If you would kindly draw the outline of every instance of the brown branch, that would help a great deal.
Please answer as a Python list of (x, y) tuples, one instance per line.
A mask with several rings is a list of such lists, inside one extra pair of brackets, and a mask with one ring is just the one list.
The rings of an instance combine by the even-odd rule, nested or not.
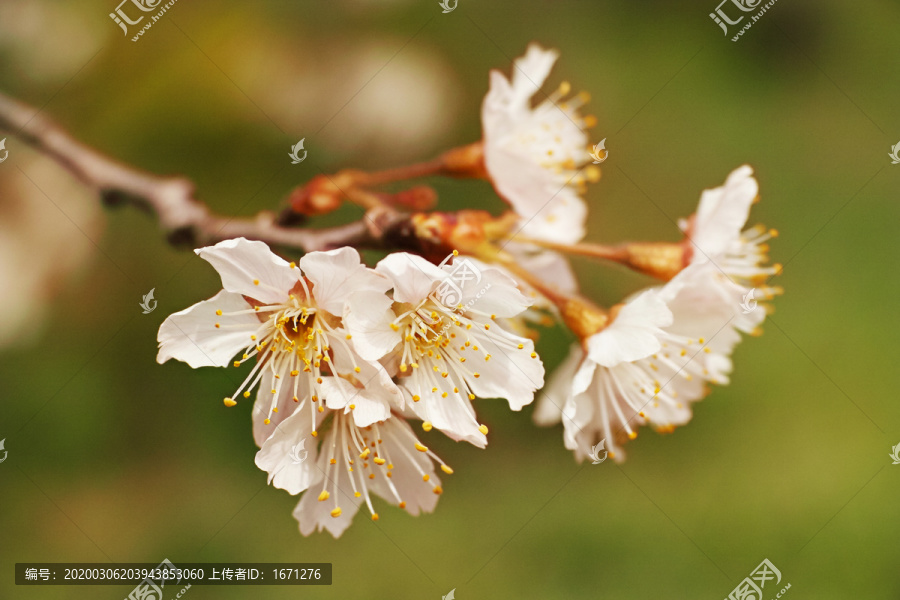
[(199, 246), (237, 237), (260, 240), (275, 246), (299, 249), (307, 252), (349, 245), (357, 247), (378, 247), (386, 244), (386, 234), (406, 232), (404, 215), (383, 209), (347, 225), (318, 230), (280, 226), (273, 212), (263, 211), (251, 218), (234, 218), (215, 214), (206, 205), (194, 198), (194, 184), (185, 177), (162, 177), (125, 164), (103, 154), (76, 140), (57, 124), (39, 114), (38, 110), (0, 93), (0, 129), (19, 138), (61, 165), (87, 186), (96, 191), (107, 206), (131, 204), (154, 213), (172, 244)]

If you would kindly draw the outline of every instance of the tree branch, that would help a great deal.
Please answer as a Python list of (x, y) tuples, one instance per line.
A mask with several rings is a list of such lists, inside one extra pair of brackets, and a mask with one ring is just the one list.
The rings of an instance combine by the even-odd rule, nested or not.
[(307, 252), (349, 245), (357, 247), (378, 247), (384, 245), (386, 231), (404, 231), (402, 224), (408, 217), (388, 209), (382, 209), (358, 221), (342, 226), (319, 230), (280, 226), (273, 212), (263, 211), (250, 218), (234, 218), (215, 214), (204, 204), (194, 197), (194, 184), (185, 177), (162, 177), (127, 165), (103, 154), (76, 140), (57, 124), (39, 114), (38, 110), (0, 93), (0, 131), (5, 131), (19, 138), (61, 165), (87, 186), (96, 191), (107, 206), (131, 204), (154, 213), (172, 244), (199, 246), (237, 237), (259, 240), (276, 246), (299, 249)]

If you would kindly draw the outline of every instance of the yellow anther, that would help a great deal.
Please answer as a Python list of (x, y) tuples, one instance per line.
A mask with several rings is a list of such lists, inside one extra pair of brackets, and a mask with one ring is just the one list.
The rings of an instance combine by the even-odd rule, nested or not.
[(628, 434), (628, 438), (633, 440), (634, 439), (637, 437), (637, 432), (633, 431), (630, 431)]
[(480, 377), (480, 373), (476, 372), (474, 372), (473, 375), (475, 378), (479, 378)]
[(331, 458), (330, 460), (330, 464), (332, 465), (336, 464), (336, 460), (335, 458)]
[(373, 460), (374, 463), (378, 465), (384, 465), (386, 461), (384, 458), (379, 457), (375, 457)]
[(215, 328), (219, 328), (221, 327), (220, 323), (215, 323)]
[(330, 513), (331, 516), (335, 518), (339, 517), (341, 515), (342, 511), (340, 507), (335, 507)]
[(275, 406), (272, 410), (272, 412), (277, 413), (278, 413), (278, 408), (276, 407)]
[(226, 397), (223, 401), (225, 406), (228, 407), (232, 407), (236, 405), (237, 403), (232, 398)]
[(249, 398), (251, 396), (251, 392), (249, 390), (242, 393), (245, 398)]
[(266, 418), (264, 421), (265, 426), (266, 425), (270, 425), (271, 423), (270, 419)]
[(423, 430), (427, 432), (432, 430), (433, 426), (431, 422), (430, 421), (426, 421), (422, 423), (422, 426)]
[(323, 501), (327, 500), (330, 496), (329, 492), (325, 490), (323, 490), (318, 497), (318, 501)]
[(241, 364), (241, 362), (236, 360), (236, 361), (233, 362), (233, 366), (235, 367), (239, 367)]
[(414, 362), (410, 363), (410, 366), (414, 368), (415, 369), (419, 368), (419, 366), (417, 362)]
[(468, 397), (470, 400), (474, 400), (475, 399), (475, 395), (470, 393), (468, 396)]
[(399, 330), (399, 328), (396, 324), (392, 323), (391, 322), (390, 326), (394, 332)]
[(428, 482), (430, 478), (429, 474), (424, 474), (423, 477), (423, 481)]
[(361, 368), (358, 366), (354, 368), (354, 370), (356, 373), (360, 373), (361, 372)]
[(351, 404), (350, 403), (349, 408), (352, 410), (356, 408), (356, 405), (355, 404)]
[(221, 309), (217, 309), (215, 312), (216, 315), (218, 316), (222, 316), (223, 313)]
[(414, 402), (418, 402), (421, 399), (420, 396), (416, 395), (413, 395), (412, 398)]
[(257, 279), (254, 279), (253, 281), (254, 285), (259, 285), (260, 283), (261, 282)]
[(373, 513), (371, 516), (372, 521), (377, 521), (379, 520), (379, 516), (377, 513)]
[(407, 364), (403, 363), (401, 363), (399, 367), (401, 372), (406, 372), (408, 368)]
[(520, 349), (524, 349), (524, 345), (520, 343), (521, 344), (518, 344), (517, 348)]
[(489, 431), (488, 427), (486, 425), (482, 424), (480, 425), (479, 426), (479, 430), (483, 435), (487, 435)]
[(292, 370), (289, 374), (293, 377), (295, 377), (299, 375), (299, 370)]
[(317, 431), (313, 430), (311, 433), (311, 434), (313, 437), (317, 437), (318, 434)]
[(436, 486), (433, 488), (433, 492), (438, 495), (442, 494), (442, 490), (441, 486)]
[(296, 266), (297, 266), (295, 262), (290, 262), (289, 267), (292, 269), (296, 268)]
[(406, 503), (403, 501), (401, 501), (398, 505), (399, 508), (401, 509), (405, 509), (406, 507)]
[(443, 471), (448, 474), (453, 474), (454, 470), (447, 465), (442, 463), (441, 467), (442, 471)]
[(534, 352), (533, 351), (530, 355), (530, 357), (534, 359), (537, 358), (537, 354)]
[(324, 407), (320, 405), (317, 410), (318, 410), (319, 413), (324, 412)]
[(425, 446), (420, 444), (421, 443), (416, 442), (414, 445), (415, 449), (421, 452), (427, 452), (428, 450), (429, 449)]

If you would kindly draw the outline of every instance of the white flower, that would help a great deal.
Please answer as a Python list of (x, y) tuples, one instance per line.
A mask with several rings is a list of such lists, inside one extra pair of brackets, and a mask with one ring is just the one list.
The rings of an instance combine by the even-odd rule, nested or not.
[(508, 201), (523, 223), (522, 236), (562, 243), (575, 243), (583, 237), (587, 208), (580, 194), (587, 182), (599, 179), (599, 170), (592, 165), (581, 171), (581, 167), (590, 159), (585, 128), (592, 126), (595, 120), (592, 116), (582, 118), (577, 110), (587, 99), (585, 93), (567, 101), (561, 99), (569, 93), (570, 87), (566, 82), (542, 102), (532, 108), (532, 97), (542, 86), (558, 56), (556, 51), (544, 50), (536, 44), (530, 44), (525, 55), (514, 62), (511, 80), (495, 69), (490, 75), (490, 88), (482, 107), (485, 167), (499, 195)]
[[(734, 327), (734, 314), (730, 304), (710, 296), (706, 288), (713, 266), (708, 263), (689, 267), (664, 286), (644, 291), (614, 311), (611, 324), (574, 347), (569, 357), (555, 373), (535, 414), (535, 420), (544, 426), (563, 420), (565, 444), (581, 461), (589, 455), (592, 445), (605, 438), (610, 457), (620, 462), (625, 457), (619, 446), (625, 438), (633, 439), (639, 426), (650, 423), (660, 432), (668, 432), (691, 418), (690, 403), (706, 396), (706, 383), (726, 384), (731, 370), (730, 354), (740, 338)], [(731, 299), (739, 302), (740, 296), (735, 285)]]
[[(752, 288), (761, 293), (764, 299), (770, 299), (783, 291), (780, 287), (766, 285), (766, 279), (781, 272), (781, 265), (766, 266), (768, 249), (767, 241), (777, 235), (777, 231), (758, 226), (742, 231), (748, 219), (751, 207), (758, 197), (758, 186), (751, 167), (744, 165), (731, 173), (723, 186), (706, 190), (702, 194), (696, 213), (687, 220), (682, 219), (679, 224), (688, 237), (686, 260), (690, 265), (710, 261), (719, 267), (719, 272), (714, 274), (712, 281), (714, 285), (726, 288), (736, 285), (742, 287), (745, 292)], [(740, 329), (751, 332), (744, 318), (738, 317)]]
[(339, 385), (324, 386), (325, 377), (330, 374), (371, 383), (393, 391), (398, 403), (403, 401), (389, 376), (380, 365), (362, 359), (354, 352), (341, 321), (346, 298), (355, 290), (383, 295), (391, 282), (361, 264), (358, 253), (350, 248), (306, 254), (297, 264), (289, 263), (272, 253), (264, 243), (239, 238), (196, 250), (198, 255), (212, 264), (220, 274), (224, 289), (213, 297), (168, 317), (159, 329), (159, 364), (175, 357), (195, 368), (203, 366), (226, 367), (237, 354), (234, 367), (253, 360), (254, 366), (234, 395), (224, 400), (226, 405), (233, 406), (239, 395), (249, 398), (253, 389), (260, 386), (253, 413), (255, 442), (260, 446), (272, 432), (270, 425), (289, 417), (302, 400), (319, 404), (353, 413), (358, 425), (364, 426), (389, 417), (391, 407), (381, 396), (350, 394)]
[[(359, 354), (368, 360), (380, 360), (398, 374), (398, 381), (414, 413), (423, 420), (423, 429), (437, 428), (455, 440), (465, 440), (480, 447), (486, 446), (487, 427), (478, 422), (471, 402), (476, 396), (505, 398), (513, 410), (519, 410), (533, 400), (535, 390), (543, 385), (544, 369), (531, 340), (517, 336), (496, 325), (495, 319), (513, 317), (527, 309), (530, 303), (517, 288), (514, 281), (496, 269), (479, 269), (480, 281), (463, 282), (460, 290), (451, 287), (450, 271), (460, 266), (440, 268), (420, 257), (404, 253), (393, 253), (380, 262), (375, 269), (389, 278), (393, 285), (393, 299), (369, 293), (356, 293), (350, 297), (345, 322)], [(448, 306), (438, 299), (446, 289), (456, 294)]]
[(433, 510), (443, 489), (433, 466), (436, 461), (446, 474), (454, 471), (418, 440), (404, 418), (396, 414), (384, 421), (361, 427), (342, 411), (327, 411), (324, 417), (332, 416), (319, 446), (309, 451), (313, 456), (299, 465), (289, 458), (289, 449), (307, 439), (319, 437), (312, 427), (318, 427), (324, 420), (320, 414), (315, 423), (300, 410), (279, 424), (257, 454), (256, 464), (269, 472), (269, 482), (293, 494), (305, 492), (294, 512), (303, 536), (326, 529), (338, 538), (348, 526), (360, 506), (365, 503), (374, 521), (380, 519), (372, 503), (371, 495), (376, 495), (413, 515)]

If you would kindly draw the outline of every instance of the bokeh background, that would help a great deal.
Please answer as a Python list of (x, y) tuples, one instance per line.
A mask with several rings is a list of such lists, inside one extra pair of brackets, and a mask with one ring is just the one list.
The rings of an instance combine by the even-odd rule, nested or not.
[[(439, 598), (454, 588), (460, 600), (506, 598), (723, 598), (766, 557), (781, 570), (788, 598), (895, 600), (900, 594), (900, 470), (887, 455), (900, 440), (900, 406), (893, 385), (897, 372), (898, 204), (900, 169), (886, 155), (900, 139), (900, 4), (889, 1), (780, 0), (735, 44), (708, 18), (717, 1), (460, 1), (457, 10), (443, 15), (436, 0), (178, 2), (135, 44), (109, 18), (116, 0), (1, 0), (0, 8), (0, 89), (41, 109), (86, 143), (149, 171), (191, 177), (204, 201), (223, 214), (245, 215), (279, 207), (292, 187), (319, 173), (352, 166), (371, 170), (427, 158), (480, 137), (479, 111), (491, 67), (505, 70), (533, 39), (562, 53), (547, 90), (564, 80), (592, 93), (593, 141), (608, 138), (602, 181), (590, 189), (589, 240), (678, 239), (674, 219), (691, 213), (703, 188), (718, 185), (733, 168), (749, 162), (758, 173), (762, 199), (750, 219), (781, 230), (770, 254), (786, 267), (778, 282), (786, 289), (760, 338), (749, 338), (736, 351), (733, 381), (694, 407), (694, 421), (669, 436), (646, 432), (628, 446), (628, 462), (578, 466), (562, 445), (561, 429), (535, 429), (529, 409), (512, 414), (497, 400), (479, 400), (477, 407), (493, 433), (485, 451), (429, 433), (423, 439), (456, 468), (434, 514), (414, 518), (382, 505), (377, 526), (361, 515), (342, 538), (300, 536), (291, 514), (297, 499), (269, 486), (254, 464), (248, 402), (226, 411), (220, 402), (242, 377), (238, 372), (155, 364), (155, 332), (166, 315), (212, 295), (220, 285), (213, 270), (190, 252), (169, 247), (151, 217), (131, 209), (108, 211), (64, 172), (8, 134), (9, 159), (0, 165), (0, 434), (10, 455), (0, 466), (0, 598), (120, 598), (130, 587), (15, 587), (15, 562), (310, 561), (334, 563), (332, 587), (192, 587), (186, 598)], [(651, 281), (618, 268), (575, 261), (586, 293), (609, 305)], [(486, 183), (433, 180), (444, 207), (502, 208)], [(558, 364), (571, 340), (565, 332), (548, 330), (538, 346), (547, 366)], [(288, 148), (305, 136), (309, 160), (289, 166)], [(159, 308), (145, 316), (137, 304), (154, 287)], [(351, 207), (318, 222), (325, 225), (358, 217)]]

